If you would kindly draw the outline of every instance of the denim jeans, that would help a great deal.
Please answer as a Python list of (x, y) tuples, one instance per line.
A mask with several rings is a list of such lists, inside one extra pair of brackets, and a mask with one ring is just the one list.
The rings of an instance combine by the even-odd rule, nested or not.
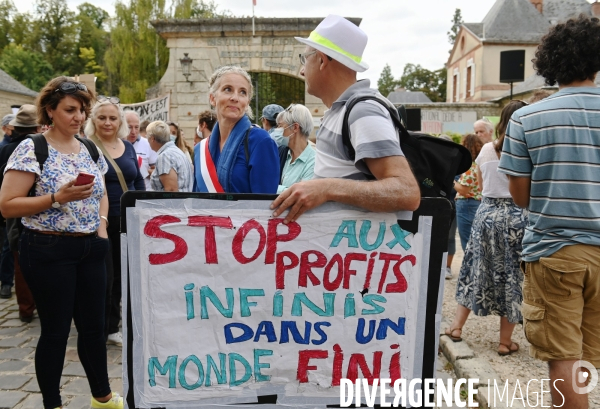
[(12, 253), (10, 250), (9, 243), (7, 237), (7, 231), (4, 226), (1, 230), (0, 234), (2, 234), (2, 247), (0, 251), (0, 281), (2, 285), (9, 285), (12, 287), (14, 284), (14, 262)]
[(456, 211), (457, 225), (463, 251), (465, 251), (470, 237), (472, 223), (481, 201), (470, 198), (468, 199), (456, 199)]
[(41, 333), (35, 355), (36, 376), (43, 398), (44, 408), (61, 407), (60, 382), (71, 323), (73, 319), (77, 329), (77, 347), (79, 358), (84, 369), (90, 386), (92, 397), (103, 397), (111, 393), (108, 379), (106, 346), (103, 334), (106, 275), (104, 259), (108, 250), (109, 240), (93, 236), (77, 237), (40, 234), (26, 229), (21, 235), (19, 247), (21, 269), (26, 281), (30, 288), (37, 306), (41, 327)]

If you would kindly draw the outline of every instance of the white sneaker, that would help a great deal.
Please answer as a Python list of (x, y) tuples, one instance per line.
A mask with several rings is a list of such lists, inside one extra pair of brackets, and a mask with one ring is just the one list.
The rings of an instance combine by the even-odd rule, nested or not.
[(122, 346), (123, 341), (121, 332), (117, 332), (117, 333), (110, 334), (108, 335), (107, 344), (113, 344), (118, 346)]
[(453, 275), (452, 276), (452, 271), (450, 267), (446, 267), (445, 275), (445, 279), (452, 279)]

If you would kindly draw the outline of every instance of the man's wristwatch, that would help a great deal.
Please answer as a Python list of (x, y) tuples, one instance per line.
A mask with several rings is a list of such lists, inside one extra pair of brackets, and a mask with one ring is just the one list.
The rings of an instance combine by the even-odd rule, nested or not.
[(56, 209), (61, 207), (61, 205), (57, 200), (56, 202), (54, 193), (51, 193), (51, 206)]

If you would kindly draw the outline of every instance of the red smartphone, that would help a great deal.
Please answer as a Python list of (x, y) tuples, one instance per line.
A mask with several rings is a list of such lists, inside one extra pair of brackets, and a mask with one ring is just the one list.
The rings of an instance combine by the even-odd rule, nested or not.
[(95, 179), (95, 175), (83, 172), (80, 172), (77, 177), (77, 178), (75, 182), (75, 186), (87, 185), (88, 184), (93, 183), (94, 179)]

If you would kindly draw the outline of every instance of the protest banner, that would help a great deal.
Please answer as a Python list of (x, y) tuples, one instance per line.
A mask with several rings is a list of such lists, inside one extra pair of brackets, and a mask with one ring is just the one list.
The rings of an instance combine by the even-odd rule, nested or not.
[(154, 99), (134, 104), (120, 104), (125, 111), (136, 111), (140, 117), (140, 122), (147, 120), (151, 122), (159, 120), (162, 121), (169, 121), (170, 99), (170, 93)]
[[(127, 234), (124, 238), (124, 271), (128, 268), (130, 280), (124, 279), (128, 300), (125, 306), (127, 344), (124, 384), (129, 386), (128, 403), (135, 397), (135, 407), (200, 407), (210, 405), (260, 402), (259, 396), (275, 394), (277, 404), (288, 405), (338, 403), (340, 379), (365, 379), (370, 383), (377, 378), (421, 378), (428, 373), (423, 364), (433, 367), (435, 356), (424, 358), (426, 323), (436, 325), (435, 314), (427, 316), (429, 254), (431, 241), (431, 218), (420, 217), (418, 231), (412, 233), (399, 227), (397, 214), (367, 212), (336, 204), (328, 204), (305, 214), (297, 222), (285, 225), (268, 210), (269, 201), (233, 202), (191, 199), (156, 199), (156, 194), (139, 193), (136, 205), (127, 209)], [(439, 295), (437, 286), (428, 293)]]

